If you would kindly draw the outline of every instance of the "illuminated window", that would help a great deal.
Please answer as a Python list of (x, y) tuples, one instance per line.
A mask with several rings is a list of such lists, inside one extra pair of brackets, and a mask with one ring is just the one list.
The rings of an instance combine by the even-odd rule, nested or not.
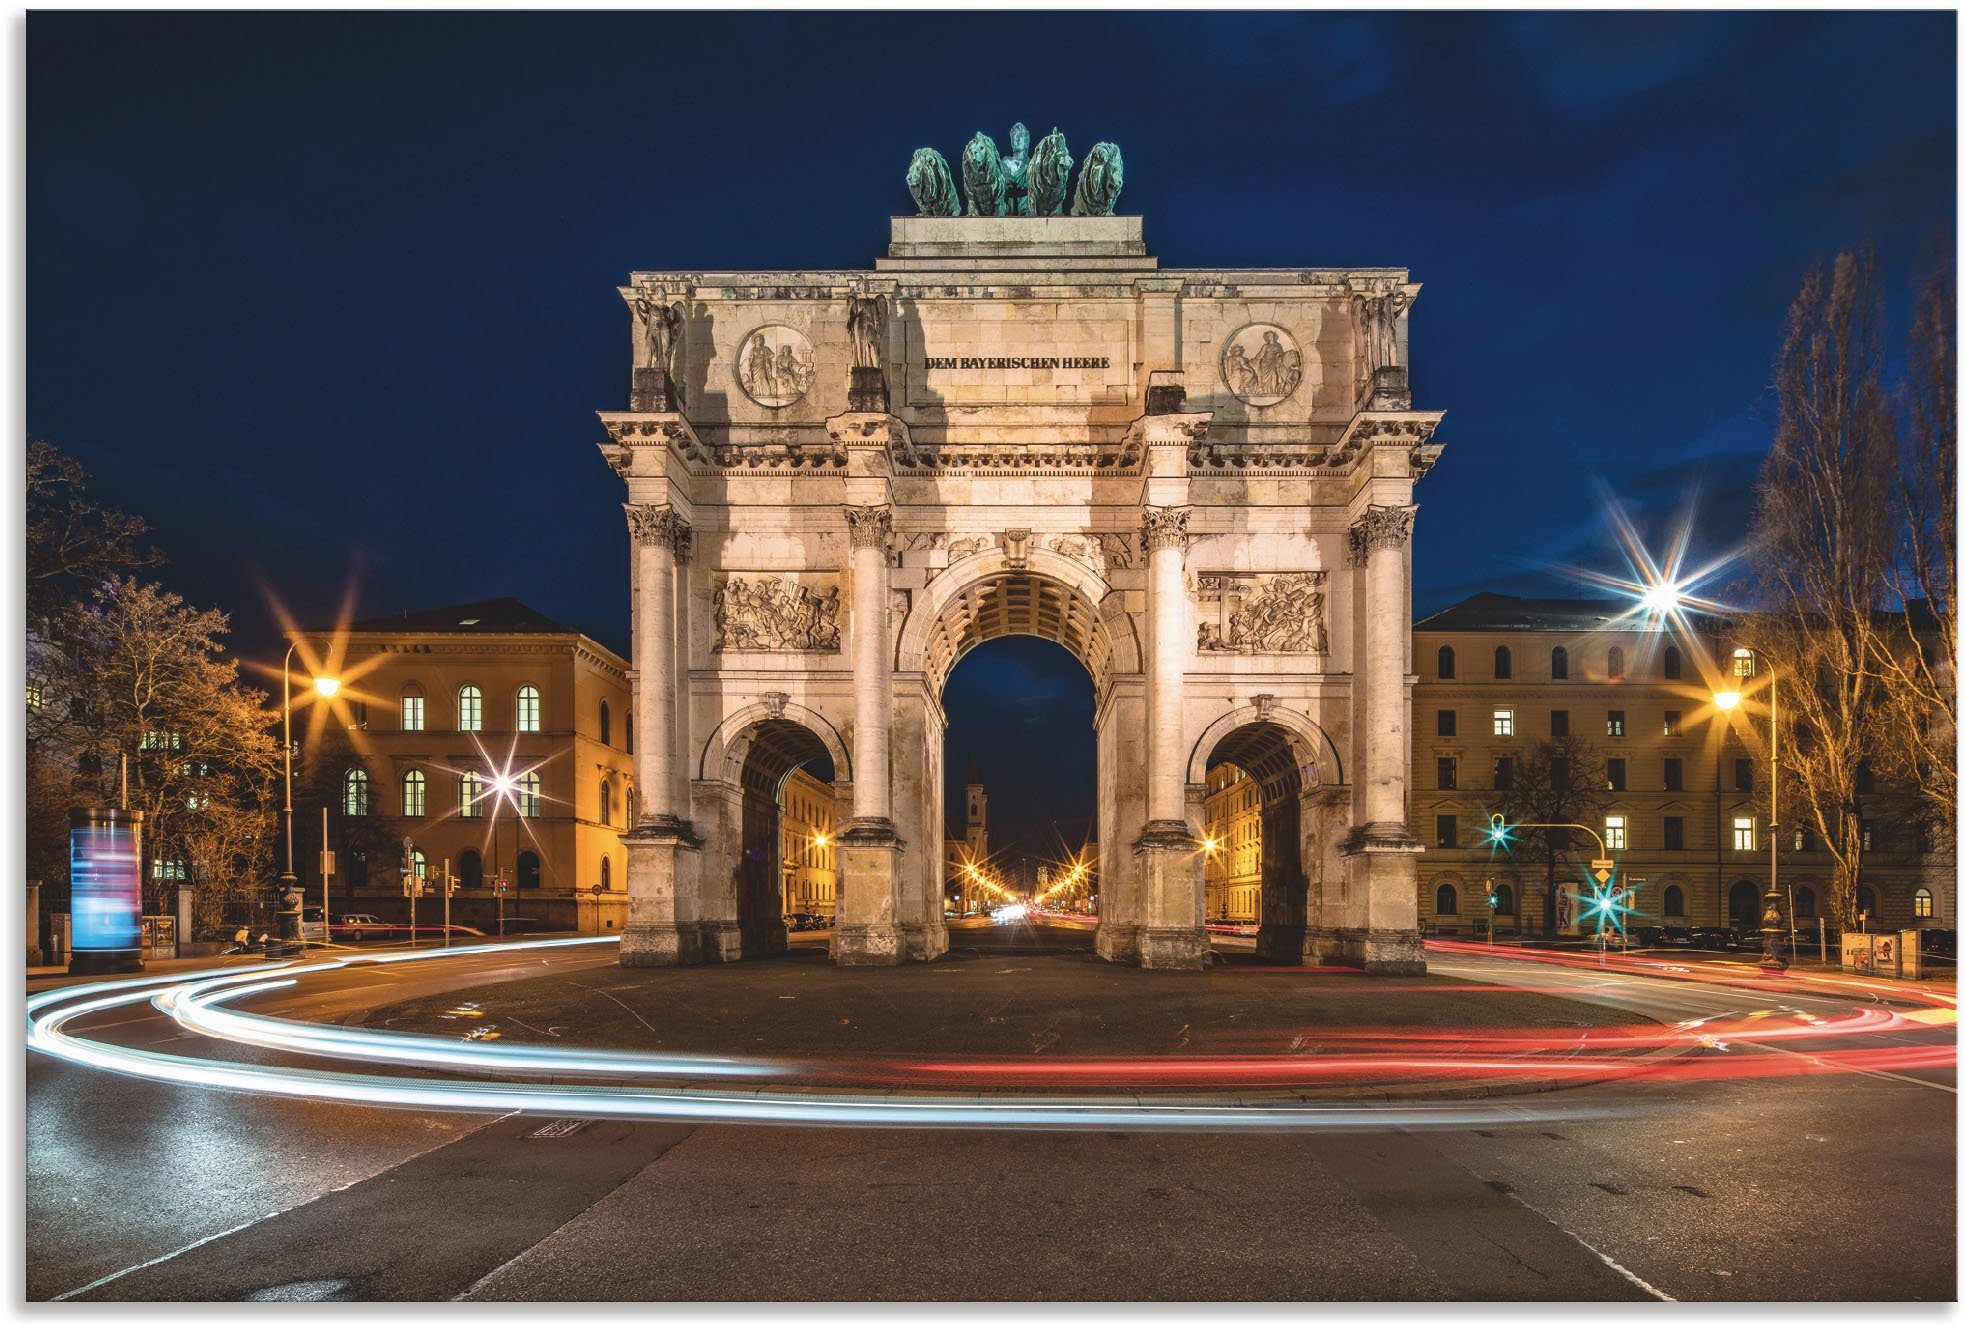
[(1560, 645), (1553, 648), (1551, 652), (1551, 676), (1553, 680), (1566, 680), (1568, 676), (1568, 656), (1566, 648)]
[(540, 693), (536, 687), (529, 685), (519, 687), (516, 702), (516, 731), (524, 733), (540, 732)]
[(411, 860), (410, 870), (412, 875), (419, 878), (425, 878), (428, 874), (428, 865), (426, 855), (420, 850), (414, 850), (411, 855)]
[(182, 860), (153, 860), (153, 880), (162, 881), (182, 881), (187, 878), (186, 865)]
[(477, 686), (467, 684), (459, 689), (457, 696), (457, 732), (476, 732), (482, 730), (483, 718), (483, 699), (481, 690)]
[(1493, 735), (1499, 737), (1512, 737), (1514, 733), (1514, 711), (1510, 709), (1495, 709), (1492, 715)]
[(1933, 916), (1933, 896), (1930, 890), (1922, 887), (1914, 890), (1913, 901), (1913, 915), (1918, 918), (1928, 918)]
[(344, 775), (343, 798), (343, 814), (351, 816), (366, 816), (369, 812), (369, 777), (364, 769), (351, 767)]
[(146, 731), (140, 743), (140, 750), (183, 750), (183, 739), (181, 733), (160, 731)]
[(404, 690), (400, 699), (401, 731), (423, 731), (425, 727), (425, 698), (419, 690)]
[(402, 781), (402, 814), (406, 817), (420, 817), (426, 815), (426, 777), (420, 770), (410, 770), (404, 774)]
[(1604, 827), (1605, 847), (1611, 851), (1621, 851), (1627, 849), (1627, 830), (1626, 817), (1622, 815), (1609, 815), (1605, 817)]
[(44, 690), (43, 683), (38, 679), (29, 679), (26, 684), (26, 703), (29, 708), (40, 710), (44, 703)]
[(1437, 889), (1436, 900), (1436, 914), (1444, 916), (1453, 916), (1458, 914), (1458, 892), (1452, 884), (1443, 884)]
[(1755, 846), (1755, 829), (1753, 817), (1736, 817), (1733, 821), (1733, 837), (1735, 851), (1753, 851)]
[(528, 771), (516, 781), (518, 814), (526, 818), (536, 818), (539, 813), (539, 805), (541, 782), (537, 771)]
[(1625, 737), (1625, 712), (1621, 710), (1611, 710), (1607, 712), (1606, 725), (1606, 735), (1610, 737)]
[(1681, 712), (1676, 710), (1668, 710), (1663, 712), (1662, 735), (1666, 737), (1673, 737), (1681, 735)]
[(1508, 646), (1499, 646), (1495, 649), (1494, 658), (1494, 677), (1499, 680), (1507, 680), (1512, 678), (1512, 654)]
[(1607, 679), (1613, 681), (1623, 680), (1625, 674), (1624, 657), (1622, 647), (1612, 646), (1609, 650), (1607, 656)]
[(1859, 827), (1860, 846), (1863, 851), (1870, 851), (1873, 847), (1873, 827), (1871, 822), (1867, 820), (1860, 820)]
[(475, 772), (467, 771), (460, 776), (459, 785), (460, 807), (459, 815), (463, 817), (479, 817), (483, 815), (485, 784), (481, 777)]

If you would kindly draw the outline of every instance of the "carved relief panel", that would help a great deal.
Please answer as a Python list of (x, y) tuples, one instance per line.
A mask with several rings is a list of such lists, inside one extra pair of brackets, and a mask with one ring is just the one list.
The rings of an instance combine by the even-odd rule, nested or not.
[(1288, 573), (1200, 573), (1196, 580), (1199, 605), (1197, 650), (1206, 653), (1324, 654), (1328, 652), (1323, 571)]
[(836, 652), (840, 649), (842, 592), (837, 573), (808, 573), (792, 574), (719, 572), (714, 576), (712, 593), (713, 651)]

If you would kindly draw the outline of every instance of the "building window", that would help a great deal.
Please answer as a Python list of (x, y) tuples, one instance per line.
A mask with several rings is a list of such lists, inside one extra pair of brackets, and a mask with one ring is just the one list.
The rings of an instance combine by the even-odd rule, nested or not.
[(420, 770), (410, 770), (404, 774), (402, 781), (402, 814), (406, 817), (423, 817), (426, 813), (426, 777)]
[(1933, 895), (1929, 889), (1921, 887), (1915, 890), (1913, 896), (1913, 915), (1917, 918), (1929, 918), (1933, 916)]
[(1436, 815), (1436, 847), (1449, 848), (1457, 847), (1457, 827), (1458, 817), (1452, 814)]
[(1513, 785), (1514, 758), (1509, 756), (1495, 757), (1493, 787), (1497, 790), (1511, 790)]
[(1442, 645), (1439, 649), (1437, 655), (1437, 678), (1444, 680), (1453, 680), (1455, 676), (1455, 659), (1454, 652), (1451, 646)]
[(1439, 710), (1437, 714), (1437, 736), (1446, 737), (1456, 736), (1457, 719), (1456, 710)]
[(351, 729), (360, 730), (366, 730), (368, 726), (369, 714), (368, 702), (364, 700), (351, 700), (347, 703), (348, 725)]
[(1607, 712), (1606, 725), (1606, 736), (1620, 738), (1625, 737), (1625, 712), (1621, 710), (1611, 710)]
[(1806, 886), (1798, 888), (1795, 892), (1794, 913), (1796, 918), (1813, 917), (1816, 913), (1816, 899), (1812, 888)]
[(1495, 884), (1490, 891), (1491, 911), (1499, 915), (1508, 916), (1515, 912), (1513, 888), (1505, 882)]
[(1754, 763), (1751, 758), (1741, 757), (1734, 760), (1734, 780), (1737, 791), (1752, 791), (1754, 784)]
[(1607, 653), (1607, 679), (1611, 681), (1622, 681), (1625, 675), (1624, 656), (1622, 648), (1618, 646), (1612, 646)]
[(1682, 661), (1680, 652), (1677, 646), (1667, 645), (1663, 653), (1663, 677), (1668, 680), (1679, 680), (1682, 675)]
[(523, 733), (535, 733), (541, 731), (540, 694), (537, 688), (531, 685), (524, 685), (519, 688), (516, 699), (516, 731)]
[(1566, 737), (1570, 735), (1569, 716), (1568, 710), (1552, 710), (1550, 717), (1550, 733), (1552, 737)]
[(611, 781), (604, 777), (601, 781), (599, 787), (599, 802), (600, 820), (603, 825), (611, 825), (613, 821), (613, 789)]
[(541, 782), (538, 771), (527, 771), (516, 781), (518, 814), (524, 818), (536, 818), (539, 813)]
[(603, 744), (609, 744), (611, 740), (611, 713), (607, 701), (601, 700), (598, 707), (599, 741)]
[(1877, 911), (1876, 900), (1874, 890), (1868, 886), (1860, 886), (1857, 892), (1857, 908), (1860, 913), (1875, 917)]
[(1493, 735), (1499, 737), (1514, 737), (1514, 711), (1510, 709), (1497, 709), (1493, 711)]
[(1494, 654), (1494, 677), (1498, 680), (1508, 680), (1512, 678), (1512, 656), (1510, 648), (1504, 645), (1496, 647)]
[(1666, 737), (1675, 737), (1681, 735), (1681, 712), (1677, 710), (1665, 710), (1663, 716), (1662, 735)]
[(1566, 680), (1568, 676), (1568, 656), (1566, 648), (1560, 645), (1553, 648), (1551, 652), (1550, 664), (1552, 680)]
[(186, 864), (181, 860), (171, 860), (159, 859), (153, 861), (153, 881), (171, 881), (180, 882), (186, 880)]
[(1552, 790), (1567, 791), (1570, 786), (1570, 762), (1569, 757), (1551, 757), (1549, 764), (1549, 780)]
[(1609, 815), (1605, 817), (1604, 828), (1605, 847), (1609, 851), (1622, 851), (1627, 849), (1627, 824), (1625, 815)]
[(481, 690), (474, 685), (467, 684), (459, 689), (457, 696), (457, 732), (477, 732), (482, 730), (483, 714), (483, 699)]
[(1733, 821), (1733, 842), (1736, 851), (1753, 851), (1755, 846), (1755, 835), (1753, 817), (1736, 817)]
[(1606, 760), (1607, 787), (1609, 791), (1626, 791), (1626, 758), (1614, 757)]
[(601, 859), (600, 872), (600, 889), (605, 892), (611, 888), (611, 859), (605, 856)]
[(1457, 758), (1450, 756), (1437, 757), (1437, 788), (1450, 790), (1457, 788)]
[(1860, 846), (1862, 851), (1870, 851), (1873, 847), (1873, 829), (1872, 822), (1860, 819), (1859, 828)]
[(26, 684), (26, 703), (29, 708), (38, 710), (43, 708), (45, 696), (43, 682), (37, 678), (29, 678)]
[(369, 883), (369, 867), (366, 853), (359, 850), (349, 851), (347, 858), (346, 883), (351, 889), (366, 888)]
[(1458, 892), (1452, 884), (1443, 884), (1437, 889), (1436, 900), (1436, 914), (1443, 916), (1458, 916)]
[(459, 776), (460, 817), (475, 818), (483, 815), (485, 783), (476, 772), (468, 771)]
[(428, 872), (427, 858), (421, 850), (414, 850), (411, 855), (409, 872), (414, 878), (421, 879), (427, 878)]
[(1808, 843), (1807, 830), (1799, 826), (1793, 830), (1792, 846), (1794, 851), (1799, 852), (1807, 850)]
[(1663, 763), (1663, 784), (1666, 791), (1683, 791), (1683, 759), (1678, 757), (1667, 757)]
[(481, 853), (472, 849), (465, 849), (458, 858), (458, 880), (460, 888), (466, 890), (478, 890), (483, 888), (483, 861)]
[(1663, 848), (1670, 851), (1684, 851), (1684, 820), (1682, 816), (1672, 815), (1663, 817)]
[(365, 770), (358, 768), (351, 768), (345, 772), (343, 790), (343, 814), (350, 816), (367, 816), (369, 812), (369, 778)]
[(529, 851), (521, 853), (518, 859), (516, 885), (519, 890), (538, 889), (541, 883), (540, 858), (536, 853)]
[(1684, 893), (1678, 885), (1670, 885), (1664, 890), (1662, 910), (1664, 916), (1675, 918), (1684, 916)]
[(425, 727), (425, 699), (420, 691), (405, 690), (400, 697), (401, 731), (423, 731)]

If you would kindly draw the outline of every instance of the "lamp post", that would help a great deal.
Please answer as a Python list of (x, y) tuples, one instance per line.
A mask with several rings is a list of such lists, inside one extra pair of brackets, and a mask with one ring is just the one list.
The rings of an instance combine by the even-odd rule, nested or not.
[[(291, 642), (282, 664), (284, 789), (281, 816), (281, 834), (284, 845), (284, 869), (276, 884), (276, 934), (268, 939), (267, 956), (293, 956), (301, 951), (300, 921), (302, 901), (295, 864), (292, 786), (292, 755), (291, 722), (292, 710), (291, 661), (298, 644)], [(339, 689), (339, 679), (318, 675), (311, 680), (314, 690), (323, 698), (333, 697)]]
[[(1770, 814), (1768, 826), (1770, 873), (1767, 889), (1763, 897), (1761, 966), (1765, 972), (1782, 972), (1788, 965), (1782, 951), (1780, 934), (1782, 927), (1782, 898), (1779, 885), (1779, 708), (1777, 680), (1771, 665), (1769, 677), (1770, 743)], [(1713, 702), (1721, 711), (1733, 711), (1741, 702), (1741, 693), (1731, 690), (1714, 693)], [(1789, 928), (1791, 953), (1794, 947), (1793, 909), (1791, 900)]]

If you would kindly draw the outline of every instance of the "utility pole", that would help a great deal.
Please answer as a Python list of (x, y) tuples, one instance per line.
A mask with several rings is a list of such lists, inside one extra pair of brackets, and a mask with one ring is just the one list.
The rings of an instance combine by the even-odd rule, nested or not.
[(335, 854), (329, 847), (329, 831), (328, 808), (324, 802), (321, 810), (322, 820), (322, 842), (320, 854), (322, 902), (321, 938), (324, 946), (331, 941), (330, 902), (330, 879), (336, 870)]

